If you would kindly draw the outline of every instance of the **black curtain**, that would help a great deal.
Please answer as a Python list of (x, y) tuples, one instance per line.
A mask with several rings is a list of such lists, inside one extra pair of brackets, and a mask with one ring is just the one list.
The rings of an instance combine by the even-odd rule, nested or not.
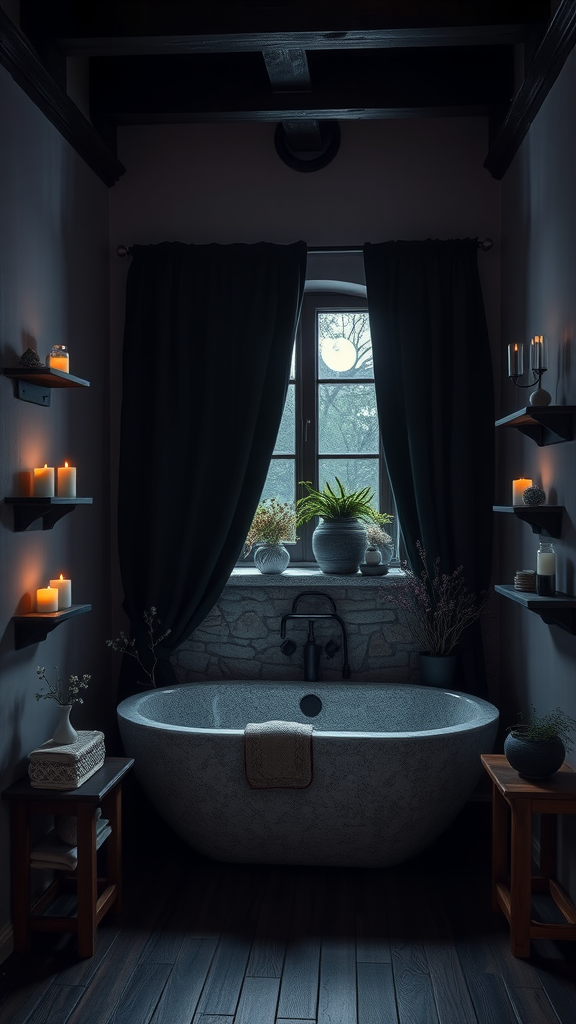
[(303, 294), (307, 253), (304, 241), (286, 247), (267, 243), (199, 246), (174, 243), (133, 247), (127, 283), (123, 368), (118, 521), (120, 563), (126, 609), (138, 650), (146, 651), (143, 611), (155, 605), (162, 628), (172, 631), (157, 651), (159, 658), (157, 685), (175, 681), (169, 662), (170, 653), (191, 634), (219, 598), (241, 550), (267, 475), (286, 395), (293, 344)]
[[(477, 262), (478, 245), (475, 239), (441, 241), (397, 241), (363, 246), (373, 350), (378, 412), (387, 464), (409, 562), (418, 573), (420, 563), (415, 541), (420, 540), (431, 563), (438, 555), (444, 572), (463, 565), (469, 587), (477, 593), (489, 587), (492, 551), (494, 456), (494, 408), (491, 357)], [(458, 647), (466, 690), (484, 696), (486, 688), (479, 623), (475, 623), (464, 635)]]

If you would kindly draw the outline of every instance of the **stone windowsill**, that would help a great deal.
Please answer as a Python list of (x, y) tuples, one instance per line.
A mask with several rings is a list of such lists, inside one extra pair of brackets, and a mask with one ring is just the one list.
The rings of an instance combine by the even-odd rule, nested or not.
[(379, 587), (387, 581), (401, 578), (404, 574), (402, 570), (396, 567), (390, 568), (388, 574), (376, 576), (366, 576), (359, 572), (351, 575), (336, 575), (324, 574), (318, 567), (290, 566), (282, 574), (263, 574), (256, 568), (252, 566), (237, 566), (233, 570), (228, 582), (227, 586), (274, 586), (286, 587), (319, 584), (323, 587)]

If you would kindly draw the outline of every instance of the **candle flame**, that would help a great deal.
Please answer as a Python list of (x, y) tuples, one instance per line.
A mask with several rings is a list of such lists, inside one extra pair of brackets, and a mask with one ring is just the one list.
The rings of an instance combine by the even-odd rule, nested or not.
[(60, 580), (63, 580), (63, 575), (61, 572), (60, 576)]
[(48, 468), (47, 465), (47, 464), (46, 462), (44, 468)]
[(69, 462), (65, 461), (65, 468), (68, 468), (68, 463)]

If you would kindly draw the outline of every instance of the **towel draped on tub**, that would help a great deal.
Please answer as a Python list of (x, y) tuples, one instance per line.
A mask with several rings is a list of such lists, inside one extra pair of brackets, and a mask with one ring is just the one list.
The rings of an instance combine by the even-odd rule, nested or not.
[(245, 772), (250, 787), (256, 789), (281, 788), (306, 788), (311, 784), (313, 775), (312, 764), (312, 735), (313, 729), (311, 725), (282, 721), (271, 721), (262, 723), (250, 723), (246, 725), (244, 736)]

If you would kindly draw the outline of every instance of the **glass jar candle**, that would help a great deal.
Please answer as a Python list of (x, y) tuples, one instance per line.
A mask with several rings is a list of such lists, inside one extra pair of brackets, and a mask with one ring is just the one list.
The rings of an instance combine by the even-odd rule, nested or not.
[(51, 368), (63, 371), (69, 373), (69, 353), (66, 345), (54, 345), (51, 350), (48, 357), (48, 366)]
[(553, 596), (556, 591), (556, 557), (553, 543), (541, 541), (538, 548), (537, 555), (536, 580), (536, 591), (539, 596)]

